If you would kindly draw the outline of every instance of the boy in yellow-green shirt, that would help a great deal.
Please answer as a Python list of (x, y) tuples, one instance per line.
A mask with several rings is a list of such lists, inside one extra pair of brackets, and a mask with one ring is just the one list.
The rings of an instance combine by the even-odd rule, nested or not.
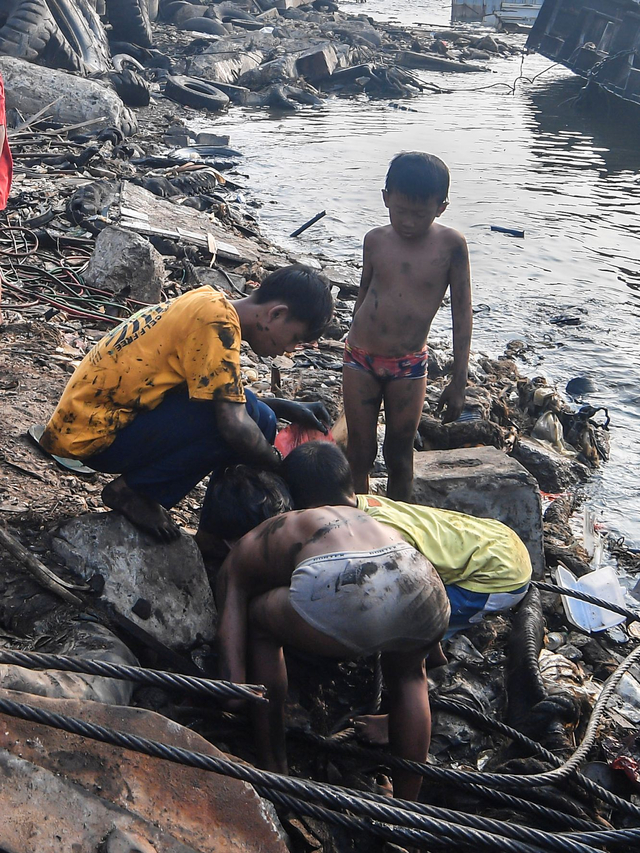
[(452, 511), (395, 501), (381, 496), (355, 495), (348, 461), (338, 447), (326, 442), (310, 442), (298, 447), (285, 458), (282, 470), (297, 508), (331, 505), (354, 506), (381, 522), (394, 528), (410, 544), (423, 554), (435, 568), (444, 583), (451, 607), (451, 617), (445, 639), (474, 623), (481, 621), (484, 614), (506, 610), (515, 606), (526, 594), (531, 577), (531, 561), (525, 545), (513, 530), (495, 519), (475, 517)]

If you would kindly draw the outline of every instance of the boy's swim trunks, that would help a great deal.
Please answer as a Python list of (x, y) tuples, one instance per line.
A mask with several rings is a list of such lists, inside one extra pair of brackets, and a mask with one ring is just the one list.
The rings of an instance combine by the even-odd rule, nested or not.
[(298, 565), (291, 577), (289, 600), (293, 608), (308, 624), (353, 650), (356, 655), (365, 656), (381, 651), (426, 650), (440, 640), (448, 624), (450, 609), (444, 586), (426, 558), (406, 543), (397, 543), (380, 549), (327, 554), (307, 559)]
[(451, 607), (451, 614), (449, 626), (444, 638), (448, 640), (461, 630), (467, 629), (471, 625), (482, 621), (485, 614), (500, 612), (514, 607), (525, 597), (530, 585), (526, 583), (519, 588), (508, 592), (496, 593), (483, 593), (475, 592), (453, 584), (445, 586)]
[(427, 375), (428, 347), (424, 347), (421, 351), (408, 354), (398, 358), (392, 358), (373, 355), (362, 349), (345, 342), (344, 359), (344, 366), (367, 372), (379, 380), (408, 379), (421, 379)]

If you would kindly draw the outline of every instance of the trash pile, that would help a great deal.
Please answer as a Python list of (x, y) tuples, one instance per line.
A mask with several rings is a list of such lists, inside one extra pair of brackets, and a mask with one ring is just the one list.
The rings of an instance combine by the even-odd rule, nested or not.
[[(202, 558), (192, 539), (206, 485), (201, 483), (173, 512), (184, 533), (171, 545), (155, 544), (101, 504), (105, 475), (62, 467), (40, 453), (26, 434), (29, 425), (46, 421), (73, 370), (101, 335), (139, 308), (208, 284), (233, 298), (246, 295), (272, 270), (298, 260), (321, 270), (332, 284), (336, 307), (333, 323), (319, 344), (268, 361), (242, 349), (242, 381), (260, 395), (323, 401), (334, 422), (334, 439), (345, 441), (341, 399), (342, 351), (358, 288), (359, 269), (324, 256), (295, 257), (262, 239), (251, 195), (237, 171), (243, 156), (212, 126), (196, 134), (189, 126), (196, 109), (216, 113), (239, 104), (274, 109), (317, 108), (332, 94), (393, 98), (438, 90), (406, 69), (473, 71), (475, 63), (520, 50), (516, 43), (462, 29), (436, 33), (414, 32), (341, 13), (330, 0), (303, 5), (296, 0), (207, 3), (100, 0), (7, 0), (0, 17), (0, 65), (13, 118), (10, 138), (15, 160), (14, 188), (0, 233), (0, 393), (4, 433), (0, 455), (0, 654), (33, 651), (101, 662), (114, 670), (64, 672), (63, 662), (8, 657), (0, 666), (0, 761), (13, 782), (0, 792), (1, 846), (18, 851), (55, 849), (44, 813), (69, 845), (85, 850), (248, 850), (362, 850), (361, 833), (367, 831), (367, 850), (430, 844), (427, 829), (454, 846), (460, 839), (495, 850), (537, 828), (527, 849), (561, 849), (559, 830), (583, 833), (572, 849), (587, 850), (588, 832), (637, 824), (638, 758), (635, 736), (640, 718), (640, 683), (619, 668), (638, 636), (633, 616), (594, 635), (570, 620), (556, 592), (533, 589), (513, 621), (499, 615), (450, 640), (449, 665), (433, 672), (433, 740), (423, 793), (422, 824), (411, 811), (415, 835), (373, 795), (388, 793), (389, 756), (359, 743), (351, 717), (377, 710), (383, 692), (376, 661), (336, 664), (291, 655), (289, 712), (292, 776), (351, 787), (362, 795), (340, 804), (320, 785), (305, 796), (300, 786), (283, 793), (272, 779), (255, 780), (241, 761), (230, 771), (231, 757), (255, 761), (248, 718), (220, 710), (210, 692), (204, 698), (166, 681), (135, 683), (130, 666), (207, 678), (214, 669), (215, 610)], [(575, 376), (564, 394), (541, 377), (522, 377), (516, 364), (525, 345), (513, 340), (501, 357), (472, 356), (466, 408), (458, 422), (444, 426), (434, 411), (453, 362), (448, 344), (430, 342), (428, 392), (416, 442), (416, 452), (489, 446), (514, 457), (533, 475), (545, 496), (544, 553), (548, 569), (562, 564), (578, 580), (598, 564), (570, 521), (581, 502), (577, 486), (608, 458), (608, 414), (591, 406), (583, 379)], [(26, 704), (208, 756), (188, 767), (122, 749), (116, 738), (99, 744), (70, 726), (64, 735), (34, 715), (19, 719), (11, 702)], [(598, 743), (581, 776), (558, 767), (598, 725)], [(607, 554), (630, 575), (640, 571), (640, 557), (617, 541)], [(592, 708), (610, 674), (622, 676), (608, 705)], [(384, 460), (376, 459), (373, 488), (384, 491)], [(467, 817), (476, 813), (488, 818), (477, 830)]]

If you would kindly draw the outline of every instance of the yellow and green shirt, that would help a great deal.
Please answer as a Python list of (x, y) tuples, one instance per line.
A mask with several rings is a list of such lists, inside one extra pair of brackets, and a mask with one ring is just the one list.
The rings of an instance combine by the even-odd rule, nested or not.
[(111, 444), (117, 432), (131, 422), (139, 412), (156, 408), (169, 390), (186, 385), (190, 399), (198, 400), (219, 400), (242, 403), (245, 399), (240, 372), (241, 329), (237, 312), (224, 296), (208, 286), (203, 286), (159, 305), (143, 308), (106, 335), (87, 354), (72, 376), (43, 434), (41, 445), (49, 452), (66, 457), (85, 458), (104, 450)]
[(454, 584), (475, 592), (490, 593), (508, 592), (518, 589), (530, 581), (532, 571), (530, 558), (525, 545), (515, 532), (497, 520), (471, 516), (458, 512), (394, 501), (384, 497), (369, 495), (357, 495), (358, 507), (377, 520), (394, 528), (409, 543), (424, 555), (433, 565), (445, 585)]

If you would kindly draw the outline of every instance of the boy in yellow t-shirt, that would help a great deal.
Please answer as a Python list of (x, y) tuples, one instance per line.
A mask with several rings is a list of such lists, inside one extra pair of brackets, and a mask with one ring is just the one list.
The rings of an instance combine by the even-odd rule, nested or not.
[(327, 442), (310, 442), (297, 448), (284, 459), (282, 471), (297, 508), (331, 505), (355, 506), (379, 521), (394, 528), (410, 544), (423, 554), (435, 568), (443, 581), (452, 608), (446, 639), (474, 623), (482, 620), (484, 614), (506, 610), (515, 606), (526, 594), (531, 577), (531, 561), (525, 545), (513, 530), (495, 519), (480, 518), (452, 511), (400, 502), (374, 495), (355, 495), (348, 461), (338, 447)]
[(242, 387), (240, 367), (240, 340), (246, 341), (259, 356), (274, 356), (293, 349), (300, 342), (318, 339), (331, 318), (333, 308), (329, 285), (310, 268), (295, 264), (270, 274), (250, 296), (231, 301), (209, 286), (201, 287), (161, 304), (144, 308), (103, 337), (87, 354), (71, 378), (39, 442), (49, 453), (81, 460), (96, 470), (120, 475), (103, 489), (104, 504), (123, 513), (137, 526), (166, 542), (180, 533), (166, 512), (208, 474), (215, 476), (229, 464), (245, 462), (267, 469), (278, 469), (281, 459), (274, 446), (276, 416), (322, 429), (326, 413), (320, 404), (303, 405), (283, 400), (268, 401), (267, 406)]

